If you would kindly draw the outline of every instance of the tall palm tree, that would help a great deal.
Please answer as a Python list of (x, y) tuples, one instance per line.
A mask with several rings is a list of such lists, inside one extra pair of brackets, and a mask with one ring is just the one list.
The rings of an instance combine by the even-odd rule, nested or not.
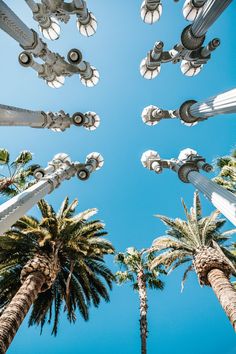
[(98, 211), (94, 208), (74, 216), (77, 203), (75, 199), (70, 205), (67, 197), (63, 202), (57, 214), (47, 202), (41, 200), (38, 205), (43, 218), (39, 221), (35, 217), (24, 216), (5, 234), (0, 237), (0, 306), (3, 310), (0, 320), (0, 353), (5, 353), (31, 306), (33, 305), (28, 325), (41, 325), (41, 331), (46, 321), (52, 324), (52, 334), (57, 334), (60, 311), (64, 306), (69, 322), (76, 322), (76, 309), (86, 321), (89, 316), (88, 310), (91, 303), (97, 308), (101, 300), (110, 301), (107, 288), (103, 281), (111, 288), (114, 277), (104, 262), (105, 255), (114, 253), (114, 249), (110, 242), (101, 237), (107, 234), (104, 230), (104, 226), (99, 220), (86, 221)]
[(236, 193), (236, 149), (232, 151), (231, 155), (222, 157), (217, 159), (216, 161), (216, 165), (220, 171), (217, 177), (214, 178), (214, 181), (221, 185), (225, 188), (234, 193)]
[(153, 257), (145, 254), (145, 249), (139, 251), (132, 247), (126, 249), (126, 253), (118, 253), (115, 258), (116, 262), (125, 270), (116, 272), (116, 277), (118, 284), (123, 284), (124, 282), (131, 281), (134, 290), (138, 291), (140, 304), (140, 326), (141, 348), (141, 354), (147, 354), (147, 337), (148, 333), (147, 314), (148, 307), (147, 294), (147, 288), (154, 289), (158, 289), (162, 290), (164, 288), (164, 284), (158, 277), (160, 272), (164, 272), (160, 268), (156, 267), (151, 272), (149, 268), (150, 263), (153, 259)]
[(8, 197), (12, 197), (14, 196), (29, 186), (30, 181), (32, 176), (35, 169), (39, 168), (39, 165), (28, 165), (31, 160), (32, 160), (32, 156), (31, 152), (27, 151), (23, 151), (18, 155), (14, 161), (10, 163), (10, 156), (9, 152), (5, 149), (0, 149), (0, 166), (3, 170), (0, 174), (0, 194), (4, 195)]
[(236, 230), (221, 232), (222, 227), (226, 221), (218, 218), (220, 212), (214, 211), (210, 216), (204, 217), (202, 215), (201, 205), (198, 193), (194, 193), (194, 206), (188, 211), (183, 201), (183, 204), (187, 221), (178, 218), (176, 219), (171, 219), (165, 216), (157, 215), (169, 228), (166, 232), (167, 236), (160, 237), (154, 240), (151, 252), (159, 252), (151, 264), (151, 268), (163, 264), (171, 271), (181, 265), (187, 263), (188, 265), (183, 278), (182, 287), (189, 271), (196, 270), (200, 285), (211, 286), (228, 317), (234, 329), (236, 330), (236, 293), (229, 280), (231, 274), (235, 274), (236, 271), (232, 261), (234, 257), (224, 244), (228, 240), (230, 235), (236, 232)]

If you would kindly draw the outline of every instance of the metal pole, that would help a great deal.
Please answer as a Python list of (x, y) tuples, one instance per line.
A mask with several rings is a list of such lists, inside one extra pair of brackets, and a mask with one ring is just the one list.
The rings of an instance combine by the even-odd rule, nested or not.
[(35, 42), (33, 31), (27, 27), (13, 11), (1, 0), (0, 1), (0, 28), (7, 33), (13, 38), (23, 47), (33, 47)]
[(28, 110), (10, 106), (0, 104), (0, 126), (30, 126), (35, 128), (39, 128), (44, 127), (46, 123), (45, 116), (42, 111), (36, 111)]
[(209, 99), (192, 104), (189, 109), (190, 114), (196, 117), (205, 118), (211, 117), (216, 115), (223, 114), (236, 113), (236, 88), (231, 90), (223, 93), (209, 98)]
[(191, 27), (192, 34), (196, 37), (201, 37), (205, 35), (207, 31), (210, 27), (224, 11), (232, 1), (233, 0), (208, 0), (204, 6), (201, 12), (198, 16), (194, 22)]
[(206, 178), (206, 177), (195, 171), (188, 172), (188, 181), (196, 187), (199, 191), (203, 193), (206, 198), (229, 220), (236, 226), (236, 197), (234, 194), (223, 188), (214, 182)]

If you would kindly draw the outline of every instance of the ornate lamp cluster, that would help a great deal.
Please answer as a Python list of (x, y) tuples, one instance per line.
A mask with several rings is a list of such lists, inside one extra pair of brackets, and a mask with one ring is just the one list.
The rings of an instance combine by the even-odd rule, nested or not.
[[(175, 64), (181, 62), (180, 67), (183, 74), (187, 76), (194, 76), (198, 74), (206, 63), (210, 60), (211, 54), (220, 44), (220, 40), (216, 37), (205, 46), (206, 35), (208, 30), (231, 2), (233, 0), (187, 0), (184, 5), (183, 10), (184, 17), (193, 23), (184, 28), (181, 35), (181, 41), (168, 51), (164, 51), (164, 43), (161, 41), (156, 42), (145, 58), (141, 61), (140, 68), (141, 75), (146, 79), (154, 79), (160, 74), (161, 64), (169, 62)], [(161, 12), (161, 1), (155, 0), (145, 0), (141, 8), (142, 17), (146, 23), (152, 23), (159, 19)]]
[[(82, 53), (77, 49), (71, 49), (68, 53), (67, 60), (59, 54), (49, 50), (48, 46), (44, 43), (35, 31), (27, 27), (15, 13), (1, 0), (0, 1), (0, 28), (10, 35), (13, 39), (17, 41), (24, 50), (19, 56), (19, 63), (25, 67), (30, 67), (36, 71), (39, 78), (44, 79), (47, 84), (53, 88), (60, 88), (64, 83), (65, 77), (69, 77), (76, 74), (80, 76), (81, 83), (88, 87), (95, 86), (99, 80), (99, 74), (95, 67), (91, 66), (89, 62), (83, 60)], [(33, 15), (40, 25), (41, 31), (45, 37), (50, 37), (50, 39), (56, 39), (59, 32), (59, 26), (52, 17), (53, 13), (59, 20), (68, 19), (69, 13), (77, 15), (78, 21), (78, 25), (82, 33), (93, 34), (96, 28), (95, 24), (96, 22), (92, 14), (87, 10), (86, 3), (82, 0), (74, 0), (72, 3), (68, 4), (58, 0), (45, 0), (40, 4), (36, 3), (32, 0), (28, 0), (27, 3), (33, 11)], [(34, 60), (39, 57), (43, 62), (43, 65)]]

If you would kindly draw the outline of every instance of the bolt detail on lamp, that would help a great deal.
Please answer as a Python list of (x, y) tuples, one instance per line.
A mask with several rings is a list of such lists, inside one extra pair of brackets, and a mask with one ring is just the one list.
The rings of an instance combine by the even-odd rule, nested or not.
[(204, 195), (225, 217), (235, 225), (236, 225), (236, 196), (232, 193), (200, 174), (200, 169), (208, 173), (212, 171), (213, 167), (201, 156), (194, 150), (190, 148), (188, 148), (181, 151), (177, 159), (162, 159), (158, 153), (153, 150), (149, 150), (143, 153), (141, 160), (142, 165), (146, 168), (159, 174), (165, 169), (169, 169), (177, 173), (180, 180), (185, 183), (190, 183), (197, 189), (204, 194)]
[(87, 180), (92, 173), (102, 167), (104, 160), (100, 153), (93, 152), (87, 156), (85, 163), (76, 162), (72, 162), (70, 158), (67, 154), (63, 153), (58, 154), (50, 161), (45, 169), (41, 168), (35, 170), (34, 174), (35, 178), (35, 182), (33, 185), (6, 202), (0, 205), (0, 232), (1, 234), (5, 232), (21, 217), (38, 202), (38, 201), (54, 191), (54, 189), (59, 187), (64, 180), (68, 180), (77, 175), (80, 180)]

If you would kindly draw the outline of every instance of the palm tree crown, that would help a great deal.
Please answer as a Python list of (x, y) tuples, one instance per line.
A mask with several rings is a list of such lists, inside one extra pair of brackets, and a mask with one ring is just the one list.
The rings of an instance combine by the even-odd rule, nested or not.
[(218, 176), (214, 178), (214, 181), (225, 188), (234, 193), (236, 193), (236, 150), (233, 150), (230, 156), (225, 156), (217, 159), (216, 161), (216, 165), (220, 170)]
[(144, 272), (146, 285), (151, 289), (158, 289), (162, 290), (164, 287), (164, 283), (158, 278), (159, 274), (164, 272), (161, 267), (157, 267), (154, 269), (150, 270), (150, 265), (153, 260), (154, 256), (150, 254), (145, 253), (146, 249), (139, 251), (133, 247), (129, 247), (125, 253), (118, 253), (115, 258), (115, 260), (120, 266), (124, 270), (116, 272), (116, 277), (118, 284), (122, 284), (128, 281), (132, 283), (134, 290), (138, 290), (137, 276), (140, 271)]
[(113, 275), (104, 262), (104, 255), (115, 253), (114, 249), (110, 242), (101, 237), (107, 234), (104, 230), (104, 226), (99, 220), (86, 221), (96, 213), (97, 209), (91, 209), (74, 216), (78, 200), (74, 200), (70, 205), (67, 197), (63, 202), (58, 213), (45, 201), (41, 200), (38, 204), (42, 217), (41, 222), (34, 217), (24, 216), (4, 235), (0, 237), (0, 306), (3, 310), (10, 302), (20, 287), (26, 273), (34, 270), (34, 262), (46, 260), (57, 263), (55, 278), (38, 296), (33, 305), (29, 322), (29, 326), (36, 324), (41, 326), (41, 330), (46, 322), (52, 323), (52, 334), (57, 335), (60, 310), (65, 309), (69, 322), (75, 322), (77, 309), (86, 321), (89, 315), (88, 308), (92, 304), (97, 308), (102, 298), (109, 302), (109, 295), (103, 279), (111, 290)]
[(32, 177), (35, 170), (41, 166), (35, 164), (31, 165), (28, 165), (32, 158), (32, 154), (28, 151), (22, 151), (16, 159), (10, 164), (10, 156), (9, 152), (5, 149), (0, 149), (0, 165), (3, 169), (0, 175), (0, 194), (4, 195), (8, 197), (12, 197), (14, 196), (28, 187)]
[[(186, 263), (188, 266), (183, 276), (182, 289), (188, 273), (195, 268), (201, 285), (209, 285), (206, 276), (212, 266), (216, 263), (221, 263), (220, 267), (224, 269), (227, 274), (231, 272), (233, 265), (231, 261), (233, 257), (232, 255), (224, 244), (236, 230), (234, 229), (229, 231), (221, 232), (221, 228), (225, 225), (226, 219), (219, 219), (219, 211), (215, 211), (209, 216), (203, 218), (199, 195), (195, 191), (193, 207), (188, 211), (184, 202), (182, 201), (187, 221), (178, 218), (173, 219), (160, 215), (155, 215), (169, 227), (166, 232), (167, 236), (159, 237), (153, 241), (153, 244), (150, 250), (151, 253), (159, 251), (159, 253), (151, 263), (151, 267), (155, 267), (163, 264), (170, 272), (179, 266)], [(205, 264), (199, 264), (202, 260), (202, 256), (205, 260)]]

